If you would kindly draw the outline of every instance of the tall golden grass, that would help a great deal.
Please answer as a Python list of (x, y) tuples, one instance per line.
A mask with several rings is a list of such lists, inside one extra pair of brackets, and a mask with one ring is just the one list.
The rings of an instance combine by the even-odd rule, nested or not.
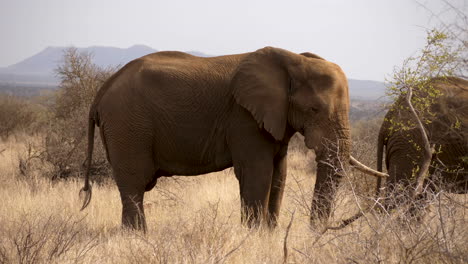
[[(120, 229), (121, 207), (119, 194), (115, 184), (111, 181), (94, 185), (92, 202), (85, 211), (79, 211), (81, 204), (78, 194), (83, 184), (82, 180), (51, 181), (41, 176), (42, 166), (39, 161), (31, 167), (32, 171), (25, 176), (18, 173), (19, 158), (27, 151), (26, 140), (39, 140), (25, 137), (11, 138), (0, 143), (0, 207), (0, 262), (5, 263), (272, 263), (466, 263), (468, 259), (467, 195), (450, 195), (442, 193), (434, 196), (419, 222), (402, 215), (369, 213), (351, 225), (341, 230), (330, 230), (322, 234), (317, 230), (311, 229), (309, 223), (310, 214), (309, 210), (314, 180), (313, 163), (313, 153), (302, 151), (292, 147), (288, 156), (288, 175), (285, 194), (278, 227), (272, 231), (264, 228), (248, 229), (240, 223), (240, 207), (238, 183), (231, 169), (196, 177), (180, 177), (162, 178), (154, 189), (145, 195), (145, 210), (149, 230), (146, 234)], [(344, 180), (335, 203), (334, 215), (329, 224), (334, 225), (341, 219), (358, 212), (360, 206), (364, 207), (372, 200), (355, 188), (361, 176), (355, 175)]]

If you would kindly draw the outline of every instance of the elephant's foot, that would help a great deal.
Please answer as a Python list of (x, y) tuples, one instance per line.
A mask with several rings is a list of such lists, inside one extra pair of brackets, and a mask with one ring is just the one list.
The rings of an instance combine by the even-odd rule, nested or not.
[(144, 215), (138, 215), (134, 217), (122, 217), (122, 226), (126, 229), (138, 230), (141, 231), (146, 232), (147, 228), (145, 217)]
[(272, 214), (270, 213), (267, 218), (267, 226), (271, 229), (277, 228), (276, 227), (278, 223), (278, 214)]
[(143, 206), (143, 196), (144, 192), (136, 194), (131, 194), (121, 193), (122, 203), (122, 226), (129, 229), (140, 230), (146, 232), (147, 228)]
[(249, 206), (244, 205), (242, 208), (241, 220), (243, 224), (249, 228), (258, 228), (261, 226), (270, 226), (270, 221), (266, 220), (266, 216), (265, 211), (262, 207), (256, 206)]

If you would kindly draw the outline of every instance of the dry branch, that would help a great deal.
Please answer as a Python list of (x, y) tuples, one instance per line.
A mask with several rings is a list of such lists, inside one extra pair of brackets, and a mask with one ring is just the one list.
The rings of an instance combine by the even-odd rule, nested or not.
[(283, 253), (284, 251), (283, 259), (283, 263), (287, 263), (288, 254), (287, 241), (290, 229), (292, 225), (292, 223), (294, 219), (295, 211), (293, 211), (290, 221), (286, 229), (283, 245)]
[(416, 178), (416, 186), (412, 195), (413, 199), (420, 194), (423, 187), (423, 183), (427, 176), (434, 151), (434, 146), (431, 146), (424, 126), (423, 125), (411, 102), (412, 95), (413, 91), (411, 86), (407, 86), (407, 90), (406, 101), (411, 112), (413, 116), (416, 120), (417, 127), (421, 134), (423, 142), (424, 153), (423, 154), (423, 161), (420, 169)]

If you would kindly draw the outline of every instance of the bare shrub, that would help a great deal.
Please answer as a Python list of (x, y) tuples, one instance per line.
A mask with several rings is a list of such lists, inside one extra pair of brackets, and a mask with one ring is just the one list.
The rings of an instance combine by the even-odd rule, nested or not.
[(294, 206), (301, 215), (309, 217), (312, 216), (311, 208), (311, 204), (313, 197), (313, 188), (310, 187), (311, 182), (306, 179), (299, 177), (293, 173), (289, 173), (288, 180), (289, 184), (286, 185), (286, 190), (287, 190), (286, 194), (291, 201)]
[[(359, 187), (359, 178), (354, 175), (350, 174), (345, 176), (335, 198), (332, 214), (332, 220), (315, 224), (310, 233), (302, 233), (302, 237), (307, 237), (306, 242), (299, 244), (293, 244), (289, 257), (299, 262), (316, 263), (328, 262), (345, 263), (465, 263), (468, 259), (466, 242), (468, 238), (467, 212), (466, 199), (459, 201), (460, 196), (455, 196), (429, 188), (422, 190), (417, 200), (413, 196), (415, 186), (403, 186), (408, 190), (397, 188), (391, 193), (386, 193), (386, 197), (380, 198), (375, 198), (373, 192), (374, 184), (370, 184), (372, 191), (367, 193), (361, 191)], [(289, 178), (286, 193), (292, 204), (300, 213), (308, 218), (315, 212), (310, 212), (310, 203), (313, 192), (308, 191), (308, 186), (302, 177), (289, 174)], [(358, 153), (362, 155), (364, 160), (375, 155), (374, 142), (376, 137), (371, 131), (378, 131), (379, 122), (375, 120), (354, 125), (353, 134)], [(330, 228), (338, 225), (348, 214), (362, 213), (362, 217), (343, 229)], [(383, 208), (382, 203), (383, 199), (392, 204), (399, 202), (399, 206), (391, 208)]]
[[(18, 152), (18, 168), (19, 172), (17, 175), (17, 179), (24, 182), (28, 185), (31, 192), (35, 193), (39, 190), (42, 183), (40, 179), (50, 174), (50, 171), (54, 168), (44, 160), (44, 149), (43, 144), (37, 141), (38, 137), (34, 139), (28, 139), (25, 143), (25, 149)], [(39, 140), (41, 139), (39, 136)]]
[(240, 249), (249, 238), (254, 230), (252, 230), (242, 237), (236, 237), (236, 232), (246, 232), (242, 227), (232, 227), (232, 214), (228, 215), (227, 217), (220, 212), (220, 201), (214, 203), (210, 203), (205, 207), (197, 211), (187, 219), (181, 219), (175, 216), (172, 223), (174, 224), (160, 227), (156, 234), (149, 236), (133, 235), (134, 242), (131, 243), (130, 248), (123, 257), (129, 262), (134, 263), (225, 263), (229, 258), (233, 254)]
[[(52, 164), (54, 168), (48, 177), (52, 179), (64, 179), (79, 176), (84, 162), (86, 158), (86, 151), (87, 143), (86, 138), (87, 118), (84, 118), (82, 114), (74, 113), (67, 119), (55, 119), (55, 123), (50, 124), (49, 132), (44, 139), (44, 150), (42, 155), (42, 159), (50, 164)], [(103, 176), (106, 177), (109, 173), (110, 169), (107, 164), (105, 151), (101, 144), (96, 144), (93, 157), (93, 166), (91, 171), (92, 175), (100, 177), (92, 177), (96, 180)], [(96, 143), (101, 141), (96, 138)]]
[(30, 125), (35, 119), (35, 113), (31, 103), (22, 98), (11, 95), (4, 94), (0, 94), (0, 137), (4, 139), (7, 138), (14, 133), (27, 129)]
[(27, 142), (27, 148), (24, 154), (23, 155), (19, 155), (18, 160), (18, 165), (19, 171), (21, 176), (30, 176), (31, 174), (31, 170), (33, 170), (34, 169), (32, 163), (34, 163), (36, 159), (37, 160), (42, 160), (42, 158), (43, 152), (37, 149), (36, 145), (31, 141)]
[[(388, 194), (387, 199), (393, 199), (395, 203), (401, 201), (405, 201), (399, 207), (386, 211), (380, 208), (380, 214), (376, 214), (377, 220), (382, 226), (375, 229), (374, 234), (388, 240), (380, 243), (389, 247), (389, 242), (394, 244), (392, 250), (399, 253), (397, 256), (399, 261), (406, 263), (424, 263), (428, 262), (435, 263), (464, 263), (467, 259), (466, 233), (467, 231), (466, 206), (459, 203), (455, 203), (448, 197), (452, 197), (444, 192), (435, 193), (428, 189), (421, 192), (425, 199), (413, 199), (412, 194), (415, 190), (408, 190), (404, 192), (398, 191), (398, 194)], [(403, 195), (407, 197), (400, 197)]]
[[(23, 220), (10, 230), (0, 230), (2, 234), (2, 245), (0, 249), (0, 258), (9, 261), (17, 263), (58, 263), (71, 258), (70, 255), (74, 255), (73, 260), (78, 261), (81, 259), (93, 248), (97, 245), (97, 241), (95, 237), (87, 237), (83, 230), (82, 219), (75, 220), (70, 217), (66, 219), (61, 219), (55, 216), (43, 217), (38, 218), (24, 213)], [(8, 224), (4, 221), (3, 224)]]
[(73, 113), (87, 113), (92, 102), (97, 92), (102, 85), (110, 76), (115, 70), (115, 68), (101, 68), (92, 62), (92, 54), (84, 52), (80, 53), (76, 48), (69, 48), (64, 51), (62, 63), (55, 69), (57, 76), (61, 79), (54, 107), (55, 117), (61, 119), (68, 119), (73, 118)]
[[(55, 171), (52, 178), (66, 178), (77, 176), (85, 159), (86, 147), (86, 134), (88, 125), (87, 118), (90, 106), (98, 90), (107, 79), (116, 70), (112, 68), (103, 69), (92, 62), (92, 55), (88, 53), (79, 53), (77, 49), (73, 48), (69, 48), (64, 52), (62, 64), (56, 69), (56, 73), (61, 80), (59, 88), (53, 108), (53, 117), (50, 123), (45, 142), (45, 159), (55, 167)], [(92, 174), (97, 175), (104, 176), (109, 174), (109, 168), (106, 162), (106, 156), (102, 144), (97, 144), (95, 150), (93, 157), (93, 167)]]
[[(53, 168), (43, 172), (43, 175), (53, 180), (79, 176), (84, 162), (86, 158), (88, 113), (95, 95), (107, 78), (114, 72), (114, 68), (103, 69), (92, 63), (92, 56), (88, 53), (80, 53), (74, 48), (70, 48), (64, 51), (63, 60), (56, 70), (57, 74), (61, 81), (58, 90), (54, 96), (53, 102), (49, 102), (50, 113), (45, 126), (44, 139), (41, 143), (28, 146), (30, 150), (20, 161), (20, 174), (33, 170), (29, 167), (31, 159), (39, 158)], [(101, 180), (110, 174), (110, 168), (106, 161), (106, 155), (102, 144), (97, 143), (94, 149), (92, 175), (101, 177), (92, 177)]]
[(4, 244), (2, 243), (0, 246), (0, 263), (8, 263), (10, 262), (8, 256), (7, 251)]
[[(468, 247), (466, 243), (468, 236), (468, 225), (466, 197), (427, 189), (423, 191), (424, 199), (412, 199), (413, 189), (405, 192), (398, 191), (398, 196), (394, 193), (387, 193), (386, 199), (405, 201), (398, 208), (386, 209), (380, 206), (380, 200), (375, 200), (374, 196), (366, 196), (353, 190), (352, 192), (338, 192), (336, 199), (337, 203), (332, 214), (336, 216), (333, 223), (320, 223), (318, 229), (312, 229), (310, 233), (301, 233), (300, 237), (307, 237), (305, 243), (292, 245), (292, 257), (299, 262), (316, 263), (328, 262), (341, 263), (465, 263), (468, 259)], [(350, 207), (363, 213), (362, 217), (351, 225), (343, 229), (323, 231), (322, 227), (335, 226)], [(296, 204), (299, 199), (305, 201), (310, 199), (310, 194), (288, 189), (289, 194), (296, 197), (292, 204), (305, 211), (307, 204), (302, 203)], [(363, 199), (371, 201), (377, 205), (371, 210), (360, 206), (358, 201)], [(347, 200), (347, 203), (340, 203), (339, 200)], [(295, 190), (305, 188), (300, 186)], [(299, 180), (295, 184), (301, 184)]]
[[(352, 142), (353, 146), (352, 149), (352, 155), (357, 159), (372, 168), (376, 168), (377, 140), (379, 131), (382, 121), (381, 117), (374, 117), (376, 118), (362, 119), (351, 124)], [(358, 193), (365, 195), (365, 194), (369, 195), (375, 191), (375, 189), (377, 178), (355, 170), (349, 174), (350, 179), (344, 182), (355, 185), (352, 188), (356, 188)]]

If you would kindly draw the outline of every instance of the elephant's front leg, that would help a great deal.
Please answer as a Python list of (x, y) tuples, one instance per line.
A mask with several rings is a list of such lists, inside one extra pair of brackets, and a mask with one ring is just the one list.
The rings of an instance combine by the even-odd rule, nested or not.
[(274, 160), (274, 168), (270, 192), (268, 212), (269, 214), (268, 221), (269, 227), (275, 227), (277, 224), (280, 209), (284, 191), (287, 172), (287, 150), (288, 146), (286, 145), (280, 149)]
[(236, 176), (239, 180), (242, 211), (241, 211), (243, 223), (250, 227), (254, 227), (266, 221), (270, 190), (271, 182), (273, 171), (273, 158), (265, 158), (267, 159), (255, 160), (251, 160), (250, 162), (246, 163), (239, 167), (235, 168)]
[(259, 129), (256, 121), (246, 109), (240, 107), (235, 109), (232, 115), (233, 119), (227, 134), (227, 142), (230, 150), (235, 173), (239, 182), (240, 190), (242, 222), (251, 227), (259, 225), (261, 223), (267, 223), (267, 219), (270, 193), (274, 168), (274, 159), (277, 147), (277, 143), (264, 129)]
[(274, 143), (262, 135), (254, 123), (251, 129), (239, 131), (230, 138), (232, 143), (230, 144), (231, 148), (234, 168), (236, 176), (239, 181), (240, 190), (242, 222), (251, 227), (258, 225), (263, 222), (267, 223), (267, 216), (270, 192), (274, 167)]

